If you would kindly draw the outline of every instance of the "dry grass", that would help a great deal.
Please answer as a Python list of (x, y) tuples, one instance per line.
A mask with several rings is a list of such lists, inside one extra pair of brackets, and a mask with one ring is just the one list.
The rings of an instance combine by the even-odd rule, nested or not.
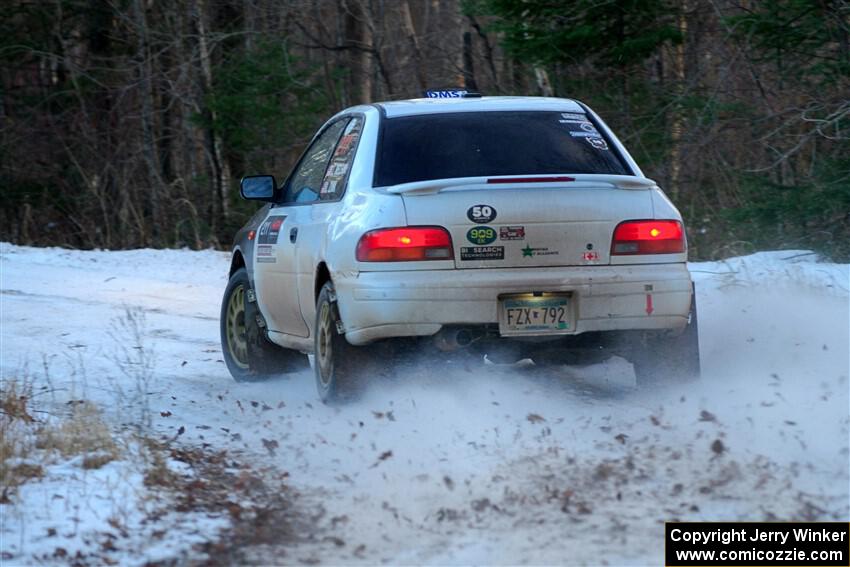
[(65, 415), (59, 416), (49, 414), (43, 419), (37, 419), (33, 416), (31, 383), (27, 380), (3, 379), (0, 385), (0, 491), (0, 503), (8, 503), (18, 487), (31, 480), (44, 476), (45, 467), (57, 457), (67, 458), (83, 455), (81, 466), (85, 469), (97, 469), (117, 458), (120, 452), (98, 408), (90, 402), (76, 402), (70, 405)]
[(165, 445), (147, 439), (146, 446), (149, 462), (145, 472), (144, 481), (145, 486), (150, 488), (159, 487), (174, 488), (179, 484), (180, 477), (169, 468), (164, 457), (166, 449)]
[(28, 403), (31, 396), (31, 385), (27, 383), (21, 384), (14, 380), (4, 380), (0, 389), (0, 410), (4, 418), (4, 422), (9, 421), (20, 420), (27, 423), (31, 423), (35, 421), (28, 411)]
[(119, 452), (108, 427), (105, 423), (98, 407), (91, 402), (73, 403), (69, 415), (57, 425), (52, 426), (46, 425), (38, 430), (36, 448), (46, 450), (54, 450), (66, 457), (79, 455), (96, 456), (100, 459), (111, 454), (112, 458), (102, 463), (104, 464), (115, 458)]
[(40, 464), (29, 461), (34, 438), (33, 434), (37, 423), (31, 415), (28, 406), (31, 395), (31, 388), (29, 383), (4, 379), (0, 385), (0, 490), (0, 503), (7, 503), (17, 487), (30, 479), (43, 476), (43, 469)]

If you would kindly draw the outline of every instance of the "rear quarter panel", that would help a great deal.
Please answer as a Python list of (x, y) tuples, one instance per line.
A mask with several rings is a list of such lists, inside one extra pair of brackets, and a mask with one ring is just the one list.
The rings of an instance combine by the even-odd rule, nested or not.
[(365, 124), (351, 170), (344, 195), (339, 202), (314, 204), (309, 208), (310, 220), (302, 226), (308, 231), (299, 233), (299, 238), (307, 245), (299, 248), (297, 262), (299, 301), (303, 316), (312, 334), (315, 317), (315, 292), (317, 269), (323, 262), (326, 266), (334, 283), (343, 278), (356, 278), (360, 270), (356, 257), (356, 245), (364, 233), (377, 228), (406, 225), (406, 218), (401, 196), (382, 194), (372, 190), (376, 146), (378, 141), (380, 116), (377, 108), (361, 106), (349, 110), (365, 117)]

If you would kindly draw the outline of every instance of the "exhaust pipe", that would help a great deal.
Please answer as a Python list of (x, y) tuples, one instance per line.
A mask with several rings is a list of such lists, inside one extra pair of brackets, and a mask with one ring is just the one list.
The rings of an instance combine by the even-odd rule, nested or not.
[(468, 329), (460, 328), (444, 328), (434, 336), (434, 341), (435, 345), (440, 351), (447, 352), (454, 351), (468, 346), (476, 339)]

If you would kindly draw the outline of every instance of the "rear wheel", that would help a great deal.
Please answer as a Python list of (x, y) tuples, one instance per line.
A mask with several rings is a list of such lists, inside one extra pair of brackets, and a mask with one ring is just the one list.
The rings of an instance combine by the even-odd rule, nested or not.
[(655, 385), (666, 383), (681, 383), (695, 381), (700, 378), (700, 369), (697, 308), (695, 294), (693, 294), (688, 323), (683, 332), (677, 336), (663, 335), (645, 335), (636, 340), (632, 347), (632, 361), (638, 386)]
[(223, 297), (220, 320), (220, 330), (223, 356), (228, 369), (235, 380), (240, 381), (258, 380), (271, 375), (301, 369), (306, 363), (306, 356), (296, 351), (282, 348), (267, 340), (258, 322), (259, 311), (256, 302), (249, 300), (250, 284), (245, 268), (240, 268), (231, 277)]
[(338, 326), (340, 319), (332, 284), (328, 281), (322, 288), (317, 301), (314, 341), (315, 362), (314, 367), (317, 389), (321, 400), (326, 403), (352, 397), (358, 392), (363, 372), (368, 362), (365, 348), (350, 345), (343, 334), (339, 333)]

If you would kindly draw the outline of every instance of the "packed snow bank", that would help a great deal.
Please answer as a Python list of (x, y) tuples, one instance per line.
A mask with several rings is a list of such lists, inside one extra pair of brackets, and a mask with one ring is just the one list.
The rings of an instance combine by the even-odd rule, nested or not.
[(848, 279), (848, 265), (820, 261), (817, 253), (801, 250), (788, 250), (784, 251), (760, 252), (748, 256), (732, 258), (720, 261), (691, 263), (689, 267), (694, 279), (700, 286), (700, 291), (704, 293), (711, 289), (718, 289), (722, 290), (735, 287), (756, 288), (766, 291), (786, 291), (802, 287), (810, 289), (819, 294), (847, 297), (850, 286)]
[[(291, 542), (244, 551), (243, 560), (260, 564), (280, 561), (342, 563), (613, 563), (660, 564), (664, 520), (848, 519), (848, 349), (848, 266), (825, 263), (806, 251), (766, 252), (719, 262), (691, 264), (699, 302), (703, 382), (648, 390), (635, 390), (631, 365), (620, 357), (591, 367), (504, 368), (481, 364), (444, 365), (425, 359), (393, 376), (377, 375), (362, 400), (339, 408), (319, 404), (310, 372), (285, 375), (263, 383), (235, 384), (221, 362), (217, 318), (230, 257), (225, 253), (176, 251), (80, 252), (1, 245), (3, 373), (47, 365), (57, 397), (85, 394), (111, 409), (116, 424), (138, 415), (152, 415), (154, 431), (181, 441), (231, 450), (290, 478), (311, 505), (325, 510), (323, 529), (335, 535), (294, 546)], [(151, 353), (150, 376), (141, 390), (134, 387), (132, 356), (124, 347), (138, 343)], [(127, 326), (128, 310), (141, 323)]]

